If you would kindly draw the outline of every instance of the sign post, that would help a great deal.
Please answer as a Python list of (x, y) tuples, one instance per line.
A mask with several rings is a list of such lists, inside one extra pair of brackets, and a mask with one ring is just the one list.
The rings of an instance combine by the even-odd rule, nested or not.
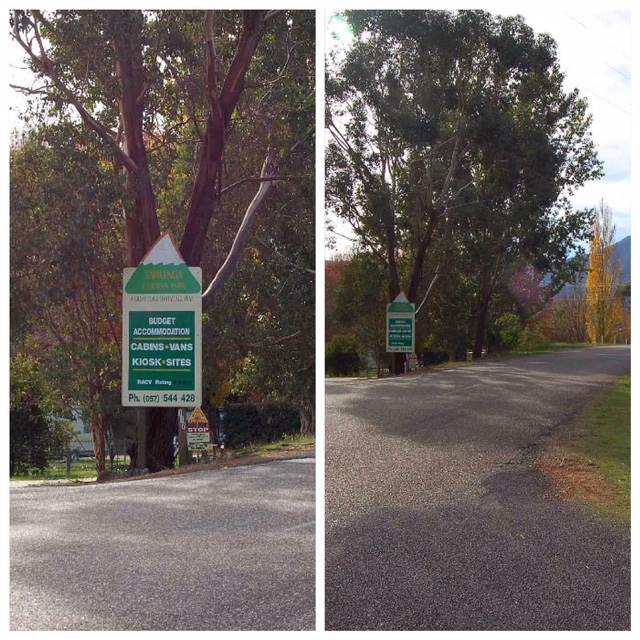
[(122, 405), (127, 406), (150, 407), (195, 407), (201, 405), (201, 366), (202, 278), (201, 269), (188, 267), (179, 252), (170, 234), (166, 231), (153, 246), (138, 267), (125, 269), (123, 276), (123, 316)]
[(386, 323), (386, 351), (389, 353), (413, 353), (415, 350), (415, 305), (409, 302), (404, 294), (400, 293), (391, 303), (387, 304)]

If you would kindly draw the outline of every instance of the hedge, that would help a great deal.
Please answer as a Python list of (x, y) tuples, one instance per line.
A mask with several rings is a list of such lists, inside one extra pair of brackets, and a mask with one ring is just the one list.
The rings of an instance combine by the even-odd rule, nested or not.
[(237, 448), (256, 443), (267, 443), (279, 440), (288, 435), (300, 433), (300, 416), (297, 407), (289, 403), (283, 402), (271, 402), (269, 403), (249, 403), (231, 404), (224, 407), (224, 417), (222, 427), (225, 438), (225, 445), (231, 448)]

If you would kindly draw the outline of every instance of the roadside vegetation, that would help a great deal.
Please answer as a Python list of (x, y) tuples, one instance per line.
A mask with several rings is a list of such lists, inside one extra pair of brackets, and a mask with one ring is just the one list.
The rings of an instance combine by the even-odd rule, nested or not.
[(570, 342), (547, 342), (535, 345), (529, 345), (511, 350), (508, 354), (513, 355), (525, 355), (561, 351), (569, 349), (586, 348), (584, 347), (594, 346), (587, 342), (570, 343)]
[(327, 59), (326, 98), (327, 107), (326, 192), (329, 238), (336, 249), (346, 227), (351, 244), (344, 253), (336, 253), (325, 263), (325, 369), (328, 376), (356, 376), (373, 369), (379, 375), (407, 370), (404, 353), (386, 353), (386, 306), (402, 294), (414, 307), (414, 360), (419, 367), (513, 352), (534, 353), (556, 342), (620, 344), (630, 339), (630, 272), (621, 266), (629, 243), (617, 243), (612, 208), (603, 200), (579, 211), (570, 203), (572, 192), (602, 175), (603, 165), (591, 136), (589, 106), (577, 89), (566, 93), (553, 39), (538, 35), (519, 17), (495, 16), (483, 11), (347, 11), (331, 16), (336, 28), (349, 29), (350, 41)]
[[(284, 436), (276, 441), (268, 443), (257, 443), (234, 449), (216, 450), (215, 455), (183, 467), (180, 471), (191, 470), (196, 471), (209, 464), (219, 462), (232, 460), (236, 463), (249, 462), (258, 457), (276, 457), (285, 456), (290, 453), (312, 449), (315, 445), (315, 435), (290, 434)], [(21, 481), (31, 481), (82, 480), (95, 479), (97, 474), (95, 461), (92, 457), (71, 462), (70, 473), (67, 473), (66, 461), (62, 460), (51, 461), (46, 469), (40, 469), (35, 467), (25, 468), (20, 473), (13, 476), (10, 480)], [(129, 464), (129, 458), (125, 456), (116, 456), (112, 465), (107, 461), (107, 469), (119, 474), (123, 474), (127, 471)]]
[[(27, 428), (26, 417), (79, 414), (92, 431), (95, 472), (107, 468), (110, 439), (137, 439), (137, 410), (121, 406), (121, 300), (123, 267), (138, 265), (162, 231), (171, 230), (185, 261), (207, 273), (202, 330), (202, 408), (222, 409), (239, 402), (289, 402), (299, 414), (299, 432), (313, 434), (315, 427), (315, 76), (315, 11), (163, 11), (119, 10), (100, 11), (12, 10), (9, 17), (12, 45), (23, 52), (21, 85), (11, 87), (24, 98), (16, 108), (22, 122), (10, 139), (10, 321), (12, 470), (21, 474), (20, 465), (45, 467), (60, 454), (52, 442), (35, 441), (38, 434), (50, 435), (54, 427), (39, 423), (37, 435)], [(169, 407), (146, 407), (146, 466), (155, 471), (175, 466), (172, 442), (177, 430), (177, 412)]]
[(616, 385), (602, 393), (581, 413), (570, 430), (560, 435), (553, 447), (549, 449), (541, 465), (543, 471), (551, 479), (561, 495), (566, 498), (589, 502), (603, 515), (618, 519), (630, 525), (631, 458), (631, 376), (623, 376)]

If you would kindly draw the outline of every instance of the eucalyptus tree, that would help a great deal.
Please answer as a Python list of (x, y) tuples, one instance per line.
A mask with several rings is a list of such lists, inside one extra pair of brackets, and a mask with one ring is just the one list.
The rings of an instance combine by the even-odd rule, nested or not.
[[(459, 199), (453, 225), (473, 263), (477, 285), (475, 334), (473, 346), (474, 356), (478, 357), (483, 347), (489, 308), (493, 294), (500, 287), (509, 290), (522, 309), (531, 312), (555, 295), (584, 268), (584, 244), (591, 232), (592, 210), (575, 210), (569, 201), (576, 188), (601, 175), (601, 167), (590, 133), (591, 118), (585, 101), (576, 90), (566, 93), (563, 88), (563, 77), (555, 52), (555, 43), (545, 34), (538, 36), (518, 17), (494, 21), (491, 33), (496, 52), (507, 51), (506, 59), (494, 53), (484, 62), (488, 69), (483, 87), (474, 97), (472, 108), (476, 116), (472, 130), (469, 158), (461, 173), (468, 187)], [(522, 287), (525, 280), (530, 280), (533, 286)]]
[[(546, 34), (536, 36), (520, 17), (499, 18), (482, 11), (349, 11), (344, 14), (354, 34), (354, 43), (330, 69), (327, 82), (327, 123), (332, 136), (327, 158), (327, 202), (336, 214), (351, 223), (361, 244), (386, 266), (390, 300), (401, 290), (415, 303), (430, 285), (423, 266), (437, 236), (452, 232), (472, 255), (478, 278), (476, 338), (473, 351), (479, 353), (491, 295), (504, 272), (506, 258), (516, 257), (543, 275), (551, 272), (556, 286), (566, 275), (567, 256), (588, 233), (589, 213), (573, 212), (567, 201), (572, 189), (598, 175), (600, 168), (590, 136), (586, 104), (575, 91), (565, 94), (554, 41)], [(445, 268), (436, 255), (436, 270)]]
[[(26, 114), (31, 124), (61, 119), (91, 133), (101, 143), (103, 156), (121, 181), (122, 193), (118, 201), (124, 226), (124, 264), (136, 266), (168, 222), (180, 240), (180, 250), (189, 266), (203, 265), (208, 282), (203, 299), (205, 308), (213, 304), (236, 267), (248, 241), (254, 220), (275, 180), (287, 178), (279, 168), (302, 148), (301, 142), (312, 140), (313, 130), (306, 130), (296, 139), (287, 123), (309, 108), (310, 78), (303, 87), (290, 79), (289, 69), (308, 67), (315, 53), (308, 27), (313, 12), (279, 11), (42, 11), (11, 11), (11, 35), (23, 51), (36, 80), (31, 85), (16, 88), (31, 97), (33, 108)], [(173, 458), (172, 434), (175, 427), (175, 411), (162, 409), (147, 409), (147, 451), (152, 471), (171, 465)]]
[(383, 266), (371, 253), (365, 252), (359, 253), (355, 252), (348, 257), (342, 270), (340, 280), (327, 295), (331, 296), (333, 305), (332, 319), (341, 329), (341, 335), (355, 338), (356, 342), (366, 354), (374, 358), (378, 374), (384, 366), (386, 344), (384, 312), (387, 292), (384, 286), (385, 275)]

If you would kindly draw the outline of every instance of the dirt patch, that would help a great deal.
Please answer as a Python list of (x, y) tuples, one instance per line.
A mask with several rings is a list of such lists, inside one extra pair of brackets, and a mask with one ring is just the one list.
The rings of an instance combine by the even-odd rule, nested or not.
[(558, 496), (566, 500), (597, 502), (609, 501), (612, 497), (613, 492), (602, 474), (594, 464), (587, 460), (574, 456), (566, 457), (557, 452), (546, 452), (537, 459), (536, 465), (548, 480)]

